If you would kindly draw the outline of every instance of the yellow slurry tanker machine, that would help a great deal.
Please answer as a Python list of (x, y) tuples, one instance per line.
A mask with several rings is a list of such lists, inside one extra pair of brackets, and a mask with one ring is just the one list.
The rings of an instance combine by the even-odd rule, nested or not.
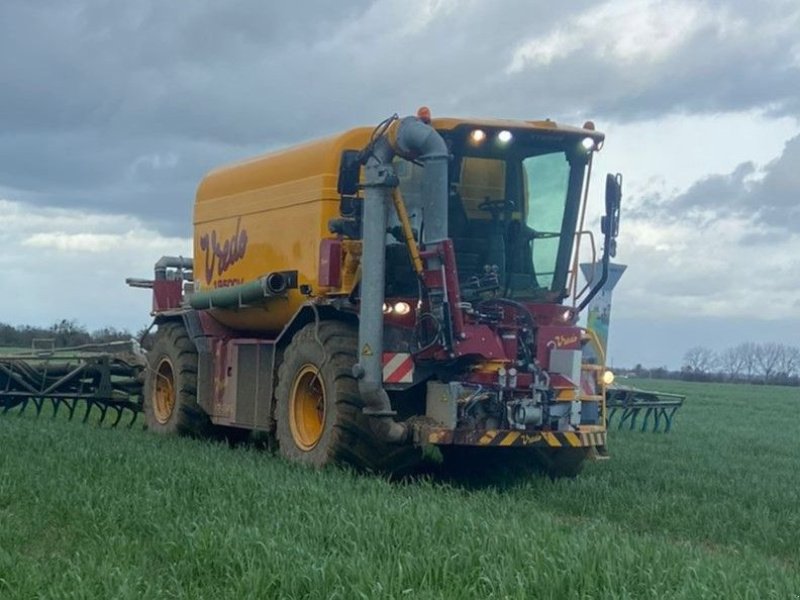
[[(219, 427), (265, 432), (288, 459), (318, 466), (336, 462), (389, 471), (406, 465), (423, 447), (438, 446), (446, 462), (478, 456), (541, 465), (554, 476), (575, 474), (588, 456), (606, 455), (605, 387), (613, 376), (605, 370), (603, 352), (592, 332), (576, 325), (579, 313), (603, 284), (605, 271), (580, 294), (575, 281), (592, 158), (605, 139), (589, 121), (581, 128), (561, 126), (555, 122), (436, 118), (423, 109), (416, 117), (391, 117), (376, 127), (361, 128), (212, 171), (199, 184), (194, 211), (194, 259), (164, 257), (156, 263), (154, 280), (129, 280), (130, 285), (152, 288), (156, 335), (149, 359), (143, 406), (149, 428), (158, 432), (200, 434)], [(608, 265), (618, 227), (621, 178), (607, 176), (602, 265)]]

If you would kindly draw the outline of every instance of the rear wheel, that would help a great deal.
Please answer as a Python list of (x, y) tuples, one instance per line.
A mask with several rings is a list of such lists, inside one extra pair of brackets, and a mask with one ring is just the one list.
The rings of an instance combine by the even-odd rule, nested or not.
[(196, 396), (197, 380), (197, 352), (181, 323), (167, 323), (159, 326), (152, 350), (148, 354), (148, 367), (144, 390), (144, 409), (146, 425), (150, 430), (165, 434), (177, 433), (187, 435), (198, 435), (206, 433), (209, 427), (208, 417), (197, 404)]
[(279, 369), (276, 399), (277, 438), (281, 455), (293, 461), (318, 467), (334, 463), (344, 463), (363, 469), (376, 470), (393, 467), (386, 463), (393, 449), (380, 442), (371, 431), (368, 419), (362, 412), (363, 404), (351, 369), (357, 360), (357, 330), (352, 326), (337, 321), (324, 321), (307, 325), (296, 334), (286, 349)]

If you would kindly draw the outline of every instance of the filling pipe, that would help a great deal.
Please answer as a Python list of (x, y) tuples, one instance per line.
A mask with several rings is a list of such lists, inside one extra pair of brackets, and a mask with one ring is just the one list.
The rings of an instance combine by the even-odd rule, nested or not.
[(230, 287), (218, 288), (195, 292), (189, 298), (189, 303), (192, 308), (198, 310), (217, 308), (227, 309), (238, 308), (244, 305), (256, 303), (266, 298), (282, 294), (287, 289), (287, 280), (283, 273), (274, 272), (250, 282)]
[(372, 143), (365, 166), (365, 195), (363, 211), (362, 263), (359, 338), (359, 361), (354, 367), (354, 375), (358, 378), (359, 392), (364, 402), (364, 414), (368, 415), (375, 434), (389, 443), (402, 443), (408, 439), (410, 431), (407, 425), (395, 421), (389, 397), (383, 386), (383, 311), (386, 269), (385, 260), (386, 232), (388, 221), (388, 208), (398, 183), (392, 164), (393, 156), (398, 155), (408, 160), (419, 159), (425, 166), (423, 185), (423, 242), (432, 243), (447, 238), (447, 169), (449, 153), (442, 137), (429, 125), (414, 117), (407, 117), (392, 123), (384, 134)]

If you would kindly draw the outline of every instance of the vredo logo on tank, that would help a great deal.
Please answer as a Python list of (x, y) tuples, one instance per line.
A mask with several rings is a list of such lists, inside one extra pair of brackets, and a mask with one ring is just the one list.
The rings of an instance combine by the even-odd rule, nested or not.
[(204, 273), (206, 285), (217, 287), (229, 287), (243, 283), (243, 278), (231, 278), (223, 279), (222, 275), (245, 256), (248, 240), (247, 230), (241, 227), (241, 216), (236, 221), (235, 233), (228, 237), (214, 229), (200, 236), (199, 243), (204, 259)]

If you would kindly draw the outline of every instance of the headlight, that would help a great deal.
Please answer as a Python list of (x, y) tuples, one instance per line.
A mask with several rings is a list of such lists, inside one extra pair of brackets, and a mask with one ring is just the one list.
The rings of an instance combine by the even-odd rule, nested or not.
[(511, 132), (507, 130), (503, 130), (498, 133), (497, 138), (501, 143), (506, 143), (510, 142), (513, 136)]
[(586, 137), (581, 141), (581, 145), (585, 151), (589, 152), (595, 149), (596, 145), (594, 139), (590, 137)]
[(391, 314), (392, 312), (392, 306), (386, 303), (383, 303), (382, 310), (383, 310), (383, 314)]
[(604, 385), (609, 386), (613, 384), (615, 377), (612, 371), (608, 370), (607, 370), (603, 372), (602, 377), (602, 381)]
[(400, 315), (408, 315), (411, 311), (411, 307), (408, 303), (404, 302), (396, 302), (392, 308), (394, 313)]

